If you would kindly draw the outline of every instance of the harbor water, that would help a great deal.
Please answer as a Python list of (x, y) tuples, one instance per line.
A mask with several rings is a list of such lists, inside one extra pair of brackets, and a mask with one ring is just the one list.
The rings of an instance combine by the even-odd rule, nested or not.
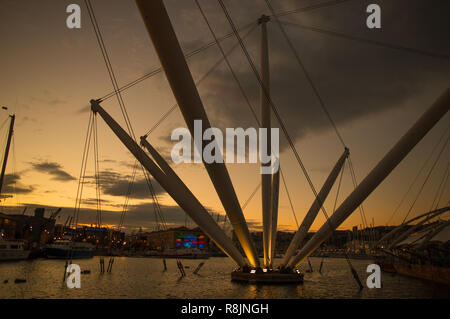
[[(193, 299), (197, 298), (240, 299), (267, 298), (281, 299), (294, 298), (444, 298), (450, 298), (450, 288), (421, 280), (382, 272), (381, 277), (382, 288), (365, 288), (361, 291), (352, 276), (346, 260), (342, 258), (325, 258), (321, 274), (317, 272), (322, 258), (310, 258), (314, 272), (305, 274), (305, 279), (303, 285), (254, 285), (231, 282), (230, 274), (235, 266), (228, 258), (214, 257), (206, 260), (182, 260), (187, 275), (181, 279), (175, 259), (166, 259), (167, 271), (164, 271), (163, 260), (154, 258), (115, 257), (112, 273), (100, 273), (99, 256), (91, 259), (73, 260), (83, 270), (90, 270), (90, 274), (81, 274), (81, 288), (68, 289), (63, 279), (65, 260), (40, 259), (0, 263), (0, 298), (152, 298), (172, 298)], [(372, 260), (352, 260), (353, 265), (357, 271), (364, 286), (369, 275), (365, 270)], [(204, 265), (196, 275), (192, 273), (202, 261)], [(27, 280), (22, 283), (14, 283), (17, 278)], [(110, 257), (104, 257), (106, 266)], [(308, 269), (307, 263), (302, 266), (303, 270)]]

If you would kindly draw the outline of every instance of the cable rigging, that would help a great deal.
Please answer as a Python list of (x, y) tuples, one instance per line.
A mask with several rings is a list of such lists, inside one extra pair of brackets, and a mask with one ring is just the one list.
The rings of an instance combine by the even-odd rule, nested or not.
[(291, 198), (288, 190), (286, 181), (285, 180), (283, 172), (280, 167), (280, 172), (284, 186), (290, 205), (297, 228), (298, 230), (299, 225), (295, 212)]
[[(251, 67), (263, 91), (265, 96), (269, 103), (278, 120), (287, 140), (291, 147), (298, 162), (301, 167), (306, 178), (316, 198), (318, 198), (317, 193), (307, 171), (303, 164), (297, 151), (286, 129), (283, 121), (279, 115), (276, 108), (267, 91), (267, 89), (263, 84), (258, 72), (248, 52), (243, 43), (242, 39), (239, 35), (233, 22), (226, 8), (221, 0), (219, 0), (219, 4), (220, 4), (236, 37), (238, 40), (241, 47), (244, 52)], [(248, 104), (258, 123), (259, 123), (255, 113), (247, 98), (247, 104)], [(241, 86), (236, 76), (234, 78), (238, 84), (244, 96), (247, 97)], [(328, 224), (328, 216), (322, 204), (321, 208), (324, 213)], [(214, 34), (204, 14), (203, 16), (211, 31)], [(231, 66), (228, 62), (228, 66), (234, 75)], [(336, 127), (335, 129), (340, 137)]]
[[(300, 158), (298, 154), (293, 146), (292, 140), (290, 139), (289, 135), (287, 135), (287, 131), (284, 127), (284, 123), (282, 122), (280, 117), (278, 115), (278, 111), (277, 113), (276, 108), (273, 104), (272, 101), (269, 101), (274, 112), (278, 119), (283, 130), (287, 136), (289, 142), (290, 142), (292, 148), (296, 157), (299, 162), (300, 166), (304, 169), (304, 173), (306, 172), (305, 176), (306, 176), (311, 187), (317, 198), (317, 195), (311, 181), (308, 176), (306, 170), (302, 164)], [(120, 99), (121, 101), (122, 99), (120, 95), (120, 90), (117, 85), (117, 80), (116, 82), (114, 74), (112, 71), (112, 67), (111, 70), (110, 77), (112, 72), (112, 80), (115, 90), (114, 94), (118, 96), (119, 103), (121, 106), (122, 112), (125, 112), (124, 116), (128, 127), (129, 119), (127, 121), (128, 115), (126, 114), (125, 105), (124, 107), (123, 100), (121, 105)], [(344, 146), (346, 146), (345, 145), (342, 138), (339, 133), (336, 126), (333, 121), (333, 120), (330, 115), (326, 109), (324, 105), (323, 106), (324, 110), (333, 126), (339, 138)], [(233, 32), (239, 40), (239, 44), (240, 44), (244, 51), (246, 51), (245, 46), (243, 46), (242, 40), (239, 35), (236, 31), (235, 27), (231, 21), (230, 25), (232, 25), (233, 31)], [(354, 178), (354, 172), (352, 166), (350, 166), (351, 172), (353, 171), (352, 176), (352, 177), (355, 183), (356, 178)], [(110, 62), (105, 49), (104, 59), (105, 57), (106, 56), (105, 62), (107, 59), (110, 66)], [(221, 0), (219, 0), (220, 5), (221, 3), (222, 8), (224, 8), (223, 3)], [(168, 115), (162, 119), (157, 125), (159, 125)], [(336, 3), (346, 2), (344, 1), (333, 1)], [(317, 91), (318, 98), (321, 100), (320, 95), (318, 95), (318, 92), (316, 88), (315, 91)], [(363, 223), (365, 220), (365, 222), (367, 226), (367, 222), (365, 219), (365, 215), (364, 218)], [(88, 0), (87, 1), (86, 3), (90, 5), (90, 1)], [(270, 97), (266, 95), (266, 99), (270, 99)], [(314, 85), (311, 81), (311, 83), (314, 90)], [(129, 130), (132, 132), (131, 128), (130, 130), (131, 125), (130, 125)], [(324, 208), (322, 208), (322, 209), (326, 215)], [(252, 62), (250, 58), (248, 62)], [(102, 39), (99, 43), (104, 41)], [(248, 55), (248, 52), (246, 52), (246, 55)], [(95, 15), (94, 17), (94, 22), (95, 20)], [(123, 104), (123, 108), (122, 109), (122, 104)], [(101, 40), (101, 36), (100, 34), (100, 38)], [(222, 50), (222, 54), (224, 54), (223, 52)], [(328, 216), (326, 216), (327, 218), (328, 220)], [(229, 22), (231, 19), (230, 17)], [(323, 100), (322, 103), (320, 104), (323, 104)], [(226, 11), (226, 10), (227, 9), (223, 10)], [(348, 164), (351, 165), (351, 164), (352, 163)], [(254, 69), (254, 64), (253, 67)], [(115, 81), (115, 86), (114, 84)]]
[(246, 201), (242, 206), (242, 210), (244, 210), (251, 200), (256, 194), (259, 189), (261, 186), (261, 182), (259, 182), (257, 186)]
[(271, 17), (280, 17), (292, 14), (305, 12), (317, 9), (336, 5), (351, 1), (354, 1), (352, 0), (331, 0), (333, 1), (329, 1), (318, 4), (311, 5), (304, 7), (296, 9), (280, 12), (276, 14), (274, 13), (273, 12)]
[[(342, 136), (339, 131), (336, 124), (326, 106), (318, 90), (305, 66), (302, 61), (298, 53), (293, 44), (282, 25), (278, 17), (275, 13), (273, 8), (269, 0), (265, 0), (265, 2), (276, 22), (278, 26), (290, 48), (298, 64), (302, 70), (316, 97), (323, 111), (328, 119), (334, 130), (339, 140), (344, 148), (347, 148)], [(356, 179), (352, 163), (349, 154), (348, 161), (354, 185), (355, 188), (357, 185)], [(364, 210), (362, 204), (358, 207), (360, 208), (361, 216), (366, 228), (367, 228), (367, 223)], [(328, 217), (323, 207), (322, 209), (328, 221)]]
[[(295, 157), (303, 172), (309, 184), (309, 185), (315, 196), (317, 199), (317, 192), (307, 171), (299, 155), (289, 134), (286, 128), (285, 124), (278, 111), (267, 90), (263, 84), (260, 76), (242, 40), (242, 39), (238, 33), (235, 25), (224, 4), (222, 0), (218, 0), (219, 3), (229, 23), (233, 30), (235, 35), (238, 40), (243, 51), (257, 79), (259, 84), (275, 115), (286, 138), (293, 152)], [(328, 216), (323, 206), (323, 204), (321, 208), (328, 220)]]
[[(357, 181), (356, 176), (352, 162), (349, 155), (348, 162), (348, 164), (350, 173), (354, 188), (356, 188), (358, 184)], [(362, 203), (359, 207), (360, 214), (361, 216), (363, 227), (366, 228), (368, 227), (367, 221), (364, 209)]]
[[(291, 47), (291, 48), (296, 56), (297, 60), (304, 71), (321, 104), (322, 107), (330, 122), (335, 130), (336, 134), (345, 148), (345, 144), (339, 132), (335, 123), (331, 117), (322, 100), (319, 94), (317, 89), (309, 76), (293, 46), (285, 32), (283, 32)], [(242, 48), (248, 59), (259, 81), (260, 81), (256, 70), (252, 64), (251, 58), (249, 56), (239, 36), (236, 31), (232, 21), (227, 12), (224, 6), (222, 1), (219, 1), (230, 24), (234, 32), (240, 43)], [(363, 223), (367, 228), (367, 222), (364, 211), (362, 205), (360, 205), (360, 210), (362, 217)], [(355, 187), (356, 187), (356, 179), (353, 167), (350, 160), (349, 165)], [(214, 33), (207, 20), (197, 1), (196, 2), (211, 32), (214, 37)], [(242, 91), (243, 91), (240, 84), (235, 75), (228, 61), (226, 61), (235, 79)], [(267, 0), (266, 2), (271, 10), (273, 16), (275, 16), (273, 10)], [(273, 101), (269, 101), (276, 115), (277, 113), (272, 102)], [(328, 221), (328, 217), (323, 207), (322, 208)], [(248, 103), (253, 114), (254, 112), (249, 103)], [(270, 99), (267, 94), (265, 94), (267, 99)], [(284, 31), (284, 30), (279, 23), (281, 30)], [(308, 179), (307, 172), (306, 174), (307, 178)], [(314, 192), (314, 187), (312, 187), (312, 188)], [(289, 138), (287, 135), (288, 140), (289, 142)], [(283, 130), (283, 124), (282, 127)]]
[(265, 0), (267, 6), (274, 17), (277, 24), (285, 39), (294, 55), (296, 60), (303, 72), (308, 82), (313, 90), (316, 97), (320, 105), (330, 122), (334, 129), (337, 136), (345, 149), (346, 145), (342, 137), (337, 128), (336, 124), (330, 114), (320, 94), (309, 73), (306, 69), (298, 53), (293, 44), (275, 13), (273, 8), (268, 0)]
[(442, 53), (427, 51), (419, 49), (402, 46), (369, 39), (354, 36), (330, 30), (323, 29), (315, 27), (307, 26), (299, 24), (294, 22), (280, 21), (281, 24), (288, 26), (292, 26), (303, 29), (315, 32), (333, 36), (342, 38), (354, 41), (383, 47), (402, 51), (410, 53), (418, 54), (426, 56), (435, 58), (450, 59), (450, 55)]
[[(116, 96), (123, 116), (125, 120), (128, 131), (130, 135), (136, 143), (136, 138), (127, 112), (126, 107), (121, 94), (117, 81), (106, 47), (104, 43), (98, 23), (96, 19), (94, 11), (92, 6), (90, 0), (84, 0), (87, 7), (90, 18), (100, 49), (112, 83), (114, 90)], [(147, 183), (152, 194), (153, 199), (155, 200), (153, 189), (151, 183)], [(112, 258), (108, 267), (108, 271), (115, 259)], [(125, 214), (124, 211), (121, 217), (122, 223)], [(141, 164), (141, 166), (145, 175), (145, 171)], [(132, 181), (134, 178), (134, 174), (132, 174)], [(132, 187), (129, 184), (130, 192)], [(128, 202), (126, 199), (126, 205)], [(182, 274), (184, 273), (182, 270)]]
[[(222, 54), (222, 57), (225, 61), (233, 77), (233, 78), (237, 85), (248, 107), (259, 127), (261, 126), (257, 115), (253, 108), (247, 95), (242, 85), (228, 59), (224, 51), (213, 30), (209, 21), (199, 3), (198, 0), (194, 0), (205, 22), (219, 49)], [(289, 200), (293, 215), (298, 227), (298, 223), (293, 206), (286, 183), (280, 167), (280, 173), (281, 173), (285, 189)], [(243, 210), (246, 207), (257, 191), (261, 185), (260, 182), (258, 185), (247, 201), (246, 201), (242, 207)], [(244, 38), (242, 36), (242, 41)]]
[[(116, 91), (111, 92), (102, 97), (101, 100), (104, 101), (115, 95), (119, 92), (122, 92), (153, 76), (162, 72), (163, 70), (161, 66), (140, 77), (133, 81), (132, 81), (121, 87)], [(213, 46), (218, 42), (213, 41), (205, 45), (186, 54), (184, 57), (189, 58), (208, 49)], [(232, 32), (217, 39), (220, 42), (233, 36)], [(239, 31), (243, 31), (255, 24), (253, 22), (239, 28)]]
[[(239, 44), (235, 43), (229, 50), (226, 54), (222, 55), (222, 57), (216, 61), (216, 63), (196, 82), (196, 86), (199, 86), (222, 62), (237, 48)], [(174, 111), (178, 108), (178, 104), (174, 104), (160, 119), (156, 122), (144, 136), (148, 136)], [(253, 23), (250, 25), (254, 26), (242, 37), (244, 38), (248, 37), (256, 27), (257, 25)], [(219, 42), (217, 42), (219, 47), (221, 48)]]
[(402, 222), (403, 225), (415, 205), (425, 186), (428, 181), (430, 176), (433, 171), (443, 152), (448, 144), (450, 138), (449, 134), (445, 143), (442, 147), (438, 155), (428, 173), (422, 185), (421, 186), (419, 191), (409, 209), (407, 213)]
[[(343, 145), (345, 145), (342, 138), (337, 129), (337, 127), (326, 108), (318, 92), (306, 70), (289, 38), (282, 25), (294, 26), (312, 31), (343, 38), (363, 43), (367, 43), (398, 50), (406, 51), (406, 52), (419, 54), (431, 57), (439, 58), (450, 59), (449, 55), (433, 52), (391, 44), (378, 41), (365, 39), (333, 31), (327, 30), (301, 25), (297, 23), (280, 21), (277, 17), (281, 16), (272, 14), (278, 23), (281, 30), (289, 45), (294, 53), (297, 61), (302, 68), (322, 107), (334, 128), (338, 137)], [(355, 187), (357, 185), (353, 166), (349, 157), (350, 170)], [(360, 209), (361, 215), (363, 219), (363, 223), (367, 228), (367, 221), (365, 215), (363, 206), (361, 204)], [(264, 0), (272, 13), (274, 12), (270, 4), (269, 0)]]
[[(442, 180), (439, 186), (434, 199), (431, 206), (430, 211), (435, 210), (439, 207), (439, 204), (444, 193), (446, 189), (446, 187), (450, 174), (450, 160), (447, 164), (447, 167)], [(435, 207), (434, 205), (436, 203)], [(434, 206), (434, 210), (433, 207), (433, 205)]]
[[(86, 4), (93, 28), (106, 66), (114, 89), (114, 95), (116, 95), (123, 116), (125, 120), (128, 131), (130, 135), (134, 140), (136, 142), (135, 145), (138, 145), (134, 133), (126, 108), (125, 104), (122, 97), (120, 89), (117, 83), (117, 81), (106, 47), (104, 43), (98, 23), (96, 19), (94, 11), (92, 6), (90, 0), (85, 0), (85, 4)], [(150, 178), (141, 163), (142, 169), (147, 182), (147, 185), (150, 191), (153, 201), (155, 208), (159, 215), (161, 221), (165, 224), (159, 205), (158, 201), (151, 182)], [(177, 257), (177, 265), (183, 277), (185, 274), (183, 267), (181, 263)], [(114, 260), (112, 257), (108, 269), (109, 270)]]
[(79, 214), (81, 206), (81, 200), (84, 186), (85, 182), (87, 162), (90, 145), (91, 137), (92, 135), (93, 117), (92, 111), (89, 118), (85, 141), (80, 172), (77, 190), (74, 210), (73, 217), (70, 221), (68, 225), (70, 229), (72, 226), (72, 221), (73, 221), (75, 229), (77, 228), (79, 218)]
[(417, 181), (430, 160), (433, 156), (438, 147), (449, 130), (450, 126), (447, 126), (447, 127), (437, 142), (434, 146), (432, 150), (429, 154), (425, 161), (417, 173), (415, 177), (411, 183), (408, 189), (403, 196), (399, 203), (394, 210), (391, 216), (386, 223), (386, 226), (390, 223), (406, 199), (413, 187)]
[[(326, 107), (324, 102), (319, 92), (312, 79), (301, 60), (299, 55), (292, 43), (292, 42), (287, 34), (275, 13), (273, 8), (269, 0), (265, 0), (266, 5), (274, 18), (278, 26), (295, 57), (297, 62), (305, 75), (306, 78), (314, 92), (318, 100), (321, 107), (331, 124), (339, 140), (345, 149), (348, 149), (331, 115)], [(305, 175), (316, 198), (319, 202), (322, 210), (326, 218), (326, 223), (333, 232), (333, 228), (329, 221), (329, 219), (322, 201), (319, 197), (306, 171)], [(363, 287), (358, 276), (347, 255), (346, 258), (352, 273), (361, 290)], [(270, 103), (275, 113), (275, 108), (264, 87), (263, 87), (266, 97), (270, 102)], [(220, 3), (227, 16), (226, 9), (223, 4), (222, 0), (218, 0)], [(363, 217), (363, 223), (365, 219), (364, 211), (361, 204), (360, 207)], [(299, 160), (299, 157), (291, 140), (290, 143), (295, 151), (296, 156)], [(353, 171), (350, 159), (348, 155), (348, 161), (352, 172)], [(356, 178), (354, 178), (355, 189), (356, 187)], [(231, 25), (231, 16), (229, 19)], [(289, 142), (290, 138), (291, 137), (287, 137)], [(260, 82), (261, 86), (262, 82)]]
[(97, 227), (101, 229), (102, 222), (102, 218), (101, 213), (102, 215), (101, 206), (101, 200), (100, 177), (99, 160), (98, 141), (97, 118), (96, 114), (94, 114), (93, 121), (93, 129), (94, 157), (94, 171), (96, 187), (96, 197), (97, 213), (96, 217)]
[[(100, 100), (104, 101), (117, 94), (124, 91), (145, 80), (153, 76), (162, 72), (162, 68), (158, 68), (133, 81), (102, 97)], [(305, 12), (311, 10), (341, 3), (346, 2), (351, 0), (336, 0), (334, 1), (329, 1), (318, 5), (314, 5), (300, 8), (279, 13), (274, 15), (278, 17), (287, 15), (295, 13)], [(231, 32), (217, 39), (217, 41), (213, 41), (199, 48), (192, 51), (185, 55), (186, 59), (187, 58), (191, 57), (209, 48), (234, 35), (234, 32)], [(161, 122), (177, 108), (175, 104), (160, 120)], [(238, 31), (243, 31), (255, 24), (252, 22), (242, 27), (238, 28)], [(146, 135), (150, 134), (160, 123), (158, 121), (155, 125)]]
[[(304, 12), (316, 9), (334, 5), (350, 1), (353, 0), (333, 0), (316, 5), (312, 5), (292, 10), (281, 12), (273, 16), (281, 17), (292, 14)], [(144, 75), (133, 81), (121, 87), (116, 91), (116, 90), (107, 94), (99, 100), (104, 101), (115, 95), (119, 92), (122, 92), (147, 79), (153, 76), (162, 72), (162, 68), (157, 68)], [(187, 58), (189, 58), (213, 46), (219, 42), (213, 41), (208, 43), (201, 47), (191, 51), (184, 56)], [(234, 35), (235, 33), (231, 32), (219, 38), (218, 37), (218, 41), (222, 41)], [(253, 22), (238, 28), (240, 32), (248, 28), (253, 25)]]

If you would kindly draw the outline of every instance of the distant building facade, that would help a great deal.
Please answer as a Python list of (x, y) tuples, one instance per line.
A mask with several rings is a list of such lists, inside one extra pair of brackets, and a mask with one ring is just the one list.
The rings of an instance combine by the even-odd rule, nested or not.
[(166, 230), (156, 231), (152, 232), (144, 233), (140, 236), (141, 240), (145, 240), (147, 245), (150, 249), (160, 250), (167, 249), (177, 249), (192, 248), (207, 249), (209, 246), (209, 238), (202, 232), (200, 228), (189, 229), (185, 227), (179, 227)]
[(53, 235), (55, 224), (55, 219), (44, 218), (45, 208), (36, 208), (33, 216), (14, 214), (0, 214), (0, 228), (9, 239), (25, 239), (34, 247), (45, 244)]

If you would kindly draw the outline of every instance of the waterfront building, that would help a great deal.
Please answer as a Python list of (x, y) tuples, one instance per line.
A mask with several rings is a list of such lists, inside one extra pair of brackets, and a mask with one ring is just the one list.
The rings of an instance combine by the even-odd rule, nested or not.
[(145, 240), (150, 249), (162, 250), (163, 249), (174, 249), (193, 248), (204, 249), (206, 250), (209, 246), (209, 239), (199, 228), (189, 229), (185, 227), (179, 227), (166, 230), (157, 231), (141, 234), (142, 239)]
[(18, 224), (17, 220), (10, 216), (2, 213), (0, 213), (0, 232), (2, 237), (6, 239), (15, 239), (16, 237), (17, 224)]
[(44, 218), (45, 208), (36, 208), (33, 216), (21, 214), (1, 214), (0, 223), (4, 228), (0, 227), (0, 230), (5, 228), (5, 232), (8, 232), (8, 238), (23, 239), (29, 242), (34, 247), (39, 247), (46, 243), (53, 235), (55, 223), (55, 218)]

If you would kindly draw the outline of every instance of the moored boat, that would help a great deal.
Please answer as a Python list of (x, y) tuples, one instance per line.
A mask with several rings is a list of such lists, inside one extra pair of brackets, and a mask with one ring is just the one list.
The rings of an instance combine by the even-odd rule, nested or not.
[(94, 254), (94, 247), (91, 243), (79, 242), (74, 242), (70, 240), (66, 239), (58, 240), (54, 242), (45, 246), (44, 249), (44, 253), (47, 258), (68, 258), (77, 259), (88, 258), (92, 258)]
[[(378, 244), (386, 246), (386, 248), (379, 248), (383, 255), (376, 259), (376, 263), (379, 264), (382, 270), (447, 285), (450, 285), (450, 221), (440, 219), (434, 222), (430, 221), (434, 217), (450, 210), (449, 206), (419, 216), (419, 218), (425, 217), (422, 221), (418, 222), (414, 225), (407, 227), (403, 224), (392, 231), (388, 234), (396, 234), (390, 237), (386, 235)], [(429, 220), (428, 224), (424, 224)]]
[(25, 250), (23, 241), (15, 240), (6, 240), (0, 239), (0, 261), (23, 260), (28, 259), (30, 252), (30, 250)]

